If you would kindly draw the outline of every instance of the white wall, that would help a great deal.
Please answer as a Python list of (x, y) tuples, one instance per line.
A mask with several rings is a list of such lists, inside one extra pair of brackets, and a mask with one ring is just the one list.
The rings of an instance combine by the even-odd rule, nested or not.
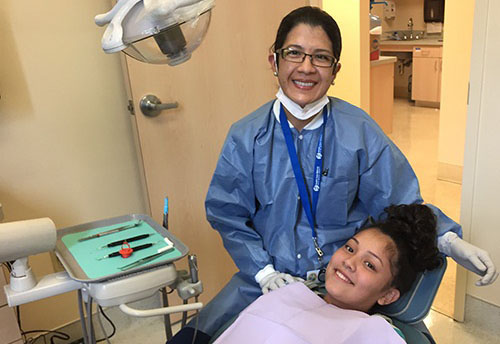
[[(70, 1), (29, 1), (3, 0), (0, 9), (0, 199), (4, 209), (5, 221), (10, 221), (47, 216), (51, 217), (59, 228), (94, 220), (136, 212), (145, 212), (145, 206), (130, 116), (126, 108), (127, 100), (123, 85), (119, 55), (105, 55), (100, 48), (100, 41), (103, 30), (93, 23), (94, 15), (108, 11), (111, 3), (100, 0)], [(23, 306), (21, 311), (25, 329), (54, 327), (76, 318), (74, 295), (69, 294)], [(42, 253), (30, 260), (38, 276), (53, 272), (50, 256)]]
[(446, 26), (444, 34), (441, 92), (441, 106), (439, 124), (438, 178), (461, 183), (464, 151), (467, 111), (467, 101), (470, 63), (470, 56), (472, 41), (472, 31), (474, 19), (474, 0), (463, 0), (459, 1), (445, 1), (445, 22)]
[[(493, 0), (476, 1), (474, 20), (474, 30), (471, 62), (470, 89), (465, 152), (462, 194), (461, 222), (464, 228), (464, 236), (472, 243), (488, 251), (496, 265), (500, 270), (500, 232), (498, 228), (498, 215), (500, 200), (500, 160), (499, 156), (500, 138), (498, 131), (500, 127), (500, 89), (497, 84), (500, 77), (500, 47), (497, 36), (500, 31), (500, 23), (495, 15), (500, 12), (500, 2)], [(475, 287), (474, 283), (478, 278), (470, 272), (467, 279), (467, 293), (495, 305), (500, 306), (500, 280), (488, 287)]]

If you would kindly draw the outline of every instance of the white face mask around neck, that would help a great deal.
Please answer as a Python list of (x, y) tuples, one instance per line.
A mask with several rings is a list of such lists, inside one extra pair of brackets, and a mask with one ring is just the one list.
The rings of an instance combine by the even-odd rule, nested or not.
[(300, 120), (306, 120), (312, 117), (321, 111), (325, 105), (329, 103), (329, 98), (325, 95), (323, 97), (312, 103), (308, 104), (303, 108), (288, 97), (283, 91), (281, 87), (280, 88), (276, 95), (277, 98), (286, 109), (296, 118)]

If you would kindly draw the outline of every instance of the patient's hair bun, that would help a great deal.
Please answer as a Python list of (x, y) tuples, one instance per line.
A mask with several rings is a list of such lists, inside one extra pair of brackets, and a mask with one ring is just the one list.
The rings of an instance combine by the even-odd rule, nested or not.
[(397, 228), (394, 234), (404, 240), (408, 246), (409, 262), (415, 271), (431, 270), (439, 266), (440, 260), (438, 256), (439, 252), (436, 246), (437, 234), (436, 226), (437, 224), (436, 218), (430, 208), (424, 205), (418, 204), (410, 204), (408, 205), (394, 205), (386, 208), (387, 218), (385, 223), (392, 224)]
[(411, 204), (407, 205), (394, 205), (385, 209), (385, 215), (380, 222), (370, 225), (371, 228), (377, 228), (384, 234), (390, 237), (396, 246), (388, 249), (394, 253), (391, 259), (391, 268), (393, 276), (392, 286), (400, 290), (402, 294), (409, 290), (414, 282), (418, 273), (427, 270), (431, 270), (437, 268), (441, 262), (436, 244), (437, 241), (436, 218), (430, 208), (424, 205), (418, 204)]

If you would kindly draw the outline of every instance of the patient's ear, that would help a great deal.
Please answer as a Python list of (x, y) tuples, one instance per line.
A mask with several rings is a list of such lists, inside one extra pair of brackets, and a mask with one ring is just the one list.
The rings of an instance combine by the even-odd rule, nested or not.
[(377, 303), (382, 306), (390, 304), (398, 300), (400, 296), (400, 292), (398, 289), (394, 288), (390, 288), (384, 295), (377, 300)]

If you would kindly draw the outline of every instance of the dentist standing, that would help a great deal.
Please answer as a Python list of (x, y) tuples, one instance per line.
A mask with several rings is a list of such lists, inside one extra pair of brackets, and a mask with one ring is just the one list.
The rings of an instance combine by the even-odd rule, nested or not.
[[(306, 277), (307, 272), (323, 268), (336, 250), (372, 217), (378, 219), (386, 207), (395, 204), (423, 203), (417, 179), (407, 160), (400, 151), (364, 111), (340, 99), (325, 95), (340, 71), (341, 38), (340, 31), (333, 17), (318, 8), (306, 6), (292, 11), (281, 22), (268, 60), (280, 87), (274, 99), (234, 124), (229, 131), (210, 185), (205, 202), (208, 222), (220, 233), (225, 247), (240, 270), (209, 304), (200, 313), (199, 318), (193, 320), (172, 339), (169, 343), (190, 343), (197, 326), (195, 343), (207, 343), (218, 329), (262, 294)], [(483, 275), (477, 284), (484, 285), (492, 283), (498, 275), (488, 253), (460, 239), (461, 227), (435, 207), (430, 206), (438, 219), (438, 249), (463, 265)]]

